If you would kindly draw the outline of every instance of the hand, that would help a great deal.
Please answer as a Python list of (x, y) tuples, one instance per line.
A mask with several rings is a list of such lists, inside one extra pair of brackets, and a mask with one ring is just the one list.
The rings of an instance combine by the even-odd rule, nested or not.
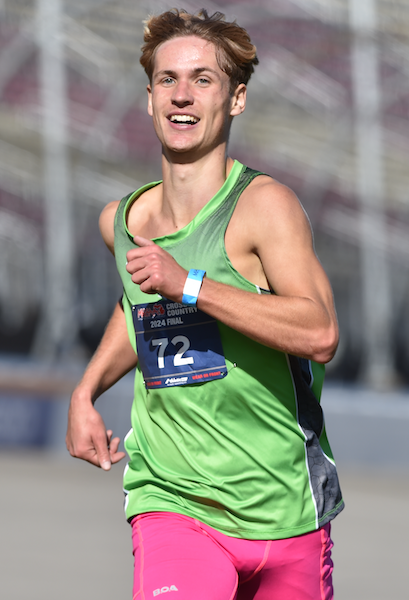
[(118, 462), (125, 457), (125, 452), (118, 452), (118, 448), (120, 441), (119, 437), (112, 438), (113, 433), (112, 430), (106, 430), (105, 425), (101, 416), (91, 403), (76, 402), (74, 396), (69, 409), (68, 424), (66, 439), (67, 449), (73, 457), (79, 458), (87, 461), (96, 466), (100, 467), (104, 470), (110, 470), (112, 464)]
[(141, 291), (148, 294), (154, 294), (158, 293), (167, 298), (177, 302), (182, 302), (183, 290), (186, 280), (188, 272), (179, 265), (171, 255), (152, 241), (140, 236), (135, 236), (134, 241), (140, 247), (130, 250), (127, 254), (127, 270), (132, 276), (132, 281), (140, 286)]

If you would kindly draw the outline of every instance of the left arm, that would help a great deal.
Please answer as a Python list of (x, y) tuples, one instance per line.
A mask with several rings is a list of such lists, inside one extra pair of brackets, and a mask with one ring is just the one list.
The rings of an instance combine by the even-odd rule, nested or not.
[[(275, 293), (271, 295), (259, 295), (245, 291), (205, 278), (197, 302), (198, 308), (241, 333), (267, 346), (322, 363), (328, 362), (334, 355), (338, 341), (338, 328), (331, 288), (327, 277), (314, 252), (311, 229), (307, 218), (295, 195), (284, 186), (270, 182), (258, 185), (256, 194), (250, 190), (242, 205), (243, 237), (254, 240), (252, 252), (258, 256), (269, 284)], [(174, 301), (181, 302), (187, 273), (169, 254), (149, 240), (136, 236), (135, 241), (140, 247), (129, 252), (127, 269), (132, 275), (132, 280), (141, 286), (141, 290), (147, 293), (157, 292)]]

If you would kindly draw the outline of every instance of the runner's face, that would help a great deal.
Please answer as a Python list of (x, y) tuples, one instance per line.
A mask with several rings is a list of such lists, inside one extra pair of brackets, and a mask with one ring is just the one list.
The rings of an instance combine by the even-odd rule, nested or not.
[(242, 83), (232, 96), (229, 91), (230, 79), (220, 68), (217, 62), (215, 48), (213, 44), (195, 36), (176, 38), (165, 42), (157, 49), (152, 80), (152, 85), (148, 85), (148, 112), (153, 118), (154, 127), (165, 152), (190, 153), (204, 155), (221, 144), (227, 142), (231, 118), (244, 110), (246, 88)]

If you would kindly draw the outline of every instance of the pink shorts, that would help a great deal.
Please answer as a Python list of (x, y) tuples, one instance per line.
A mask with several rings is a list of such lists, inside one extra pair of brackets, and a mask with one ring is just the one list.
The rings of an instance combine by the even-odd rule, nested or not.
[(227, 536), (192, 518), (174, 513), (162, 512), (140, 514), (132, 520), (132, 533), (135, 562), (133, 600), (248, 600), (333, 600), (331, 549), (333, 545), (330, 536), (330, 523), (315, 532), (287, 539), (270, 541), (245, 540)]

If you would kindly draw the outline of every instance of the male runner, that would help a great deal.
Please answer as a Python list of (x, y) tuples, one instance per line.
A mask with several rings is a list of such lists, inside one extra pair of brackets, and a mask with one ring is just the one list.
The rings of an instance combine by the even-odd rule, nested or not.
[(258, 61), (247, 32), (218, 13), (209, 17), (204, 9), (196, 16), (174, 9), (147, 21), (141, 62), (148, 74), (148, 110), (162, 145), (163, 181), (150, 184), (105, 208), (100, 219), (101, 234), (115, 257), (124, 288), (122, 303), (116, 307), (99, 347), (72, 397), (67, 437), (69, 453), (107, 470), (124, 456), (93, 405), (97, 397), (137, 364), (131, 430), (124, 443), (130, 458), (124, 476), (126, 517), (132, 525), (135, 559), (134, 598), (148, 599), (170, 592), (179, 600), (328, 600), (333, 597), (330, 521), (344, 508), (319, 402), (325, 362), (331, 360), (337, 346), (338, 330), (330, 284), (315, 254), (309, 222), (293, 192), (270, 177), (241, 165), (226, 154), (231, 121), (245, 110), (246, 85)]

